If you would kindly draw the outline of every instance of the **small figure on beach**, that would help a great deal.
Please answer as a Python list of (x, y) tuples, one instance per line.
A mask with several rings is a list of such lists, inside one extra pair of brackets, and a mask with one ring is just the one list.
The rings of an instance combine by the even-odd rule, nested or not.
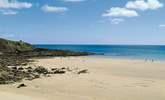
[(150, 60), (153, 62), (154, 62), (154, 59)]

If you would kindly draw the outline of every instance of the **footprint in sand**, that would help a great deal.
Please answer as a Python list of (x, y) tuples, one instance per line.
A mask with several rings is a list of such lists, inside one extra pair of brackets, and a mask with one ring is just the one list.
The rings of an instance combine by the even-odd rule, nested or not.
[(148, 87), (152, 85), (154, 85), (152, 84), (156, 82), (152, 80), (143, 80), (143, 82), (140, 82), (132, 83), (128, 85), (129, 84), (123, 86), (126, 87), (136, 87), (134, 86), (143, 87)]

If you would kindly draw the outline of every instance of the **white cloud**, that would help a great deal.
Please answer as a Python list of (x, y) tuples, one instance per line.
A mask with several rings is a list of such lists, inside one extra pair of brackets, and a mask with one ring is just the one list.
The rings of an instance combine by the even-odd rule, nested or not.
[(126, 8), (114, 7), (110, 8), (112, 9), (106, 11), (106, 12), (101, 15), (104, 17), (134, 17), (138, 16), (138, 14), (135, 10), (131, 10)]
[(85, 1), (87, 0), (62, 0), (65, 2), (80, 2)]
[[(159, 2), (159, 0), (136, 0), (132, 1), (128, 1), (124, 7), (113, 7), (105, 12), (105, 13), (102, 14), (103, 17), (110, 17), (111, 19), (111, 23), (113, 24), (117, 24), (124, 21), (123, 17), (135, 17), (139, 16), (139, 12), (138, 14), (137, 10), (144, 10), (142, 11), (149, 10), (155, 10), (163, 7), (164, 6), (163, 3)], [(158, 26), (161, 27), (165, 27), (165, 25), (160, 25), (162, 26)]]
[(44, 5), (41, 9), (45, 12), (58, 13), (62, 13), (69, 10), (67, 9), (69, 8), (63, 7), (58, 7), (54, 6)]
[(0, 0), (0, 14), (5, 15), (14, 15), (18, 13), (19, 12), (14, 10), (18, 9), (16, 10), (20, 9), (24, 9), (27, 8), (25, 9), (30, 8), (32, 7), (32, 4), (30, 3), (24, 2), (20, 2), (16, 0)]
[(165, 24), (163, 24), (159, 25), (160, 28), (164, 27), (165, 29)]
[(14, 15), (18, 13), (17, 11), (9, 10), (0, 10), (0, 13), (3, 15)]
[(161, 3), (157, 0), (146, 0), (148, 1), (142, 0), (136, 0), (134, 1), (130, 1), (126, 4), (126, 8), (135, 9), (142, 10), (146, 10), (150, 9), (153, 10), (163, 7), (163, 4)]
[(118, 24), (124, 21), (124, 19), (120, 18), (115, 18), (111, 20), (111, 24)]
[(20, 2), (16, 0), (0, 0), (0, 8), (7, 9), (18, 9), (27, 8), (31, 8), (32, 6), (32, 4), (30, 3), (24, 2)]

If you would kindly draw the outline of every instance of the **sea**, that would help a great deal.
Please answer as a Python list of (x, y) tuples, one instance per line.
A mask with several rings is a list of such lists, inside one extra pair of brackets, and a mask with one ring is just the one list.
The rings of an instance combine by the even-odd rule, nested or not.
[(164, 46), (162, 45), (43, 45), (39, 44), (41, 45), (34, 45), (34, 47), (39, 48), (56, 49), (64, 50), (68, 50), (82, 52), (91, 52), (96, 53), (96, 55), (92, 55), (95, 56), (101, 57), (118, 58), (135, 59), (152, 60), (161, 60), (165, 61), (165, 44)]

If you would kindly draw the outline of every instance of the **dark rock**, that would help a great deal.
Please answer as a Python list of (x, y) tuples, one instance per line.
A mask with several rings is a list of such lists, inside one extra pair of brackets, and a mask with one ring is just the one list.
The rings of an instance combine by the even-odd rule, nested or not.
[(63, 67), (61, 69), (63, 70), (67, 68)]
[(22, 84), (21, 84), (17, 86), (17, 88), (26, 87), (28, 85)]
[(84, 70), (82, 70), (77, 73), (78, 74), (87, 73), (89, 71), (86, 69)]
[(45, 68), (41, 66), (39, 66), (33, 70), (35, 71), (33, 72), (37, 72), (39, 74), (47, 74), (48, 72), (49, 71)]
[(14, 71), (17, 70), (17, 67), (12, 67), (13, 72)]
[(40, 78), (40, 75), (36, 74), (34, 76), (35, 80), (36, 78)]
[(56, 68), (52, 68), (51, 71), (56, 71), (58, 69)]
[(56, 74), (63, 74), (67, 71), (61, 70), (57, 70), (52, 73)]
[(19, 68), (17, 69), (19, 70), (23, 70), (25, 69), (21, 67)]

